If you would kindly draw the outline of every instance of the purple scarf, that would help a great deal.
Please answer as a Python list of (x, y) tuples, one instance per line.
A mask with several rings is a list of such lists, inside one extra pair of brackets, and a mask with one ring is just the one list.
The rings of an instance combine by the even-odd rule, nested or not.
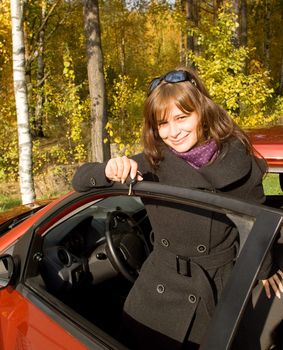
[(194, 168), (198, 169), (212, 161), (217, 157), (218, 153), (218, 149), (216, 141), (212, 139), (212, 140), (209, 141), (205, 143), (195, 147), (186, 152), (178, 152), (173, 149), (171, 149), (174, 154), (183, 159)]

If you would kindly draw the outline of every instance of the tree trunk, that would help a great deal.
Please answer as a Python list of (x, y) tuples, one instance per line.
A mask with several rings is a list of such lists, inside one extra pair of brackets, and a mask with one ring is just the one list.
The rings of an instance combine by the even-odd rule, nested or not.
[(23, 4), (21, 0), (10, 0), (11, 12), (12, 31), (13, 53), (13, 67), (14, 89), (16, 105), (18, 130), (19, 158), (19, 166), (20, 188), (23, 205), (35, 201), (35, 195), (32, 171), (32, 144), (29, 125), (27, 94), (27, 90), (25, 78), (25, 53), (24, 46), (23, 23)]
[[(199, 10), (197, 1), (193, 0), (187, 0), (186, 3), (186, 16), (188, 24), (188, 28), (192, 27), (194, 28), (198, 27), (199, 17)], [(194, 35), (188, 34), (187, 37), (187, 49), (193, 51), (191, 52), (197, 53), (198, 49), (197, 43), (196, 39)]]
[[(42, 113), (43, 115), (44, 93), (44, 71), (45, 67), (44, 58), (44, 50), (45, 28), (43, 25), (39, 33), (38, 43), (38, 47), (37, 68), (38, 68), (37, 73), (37, 86), (36, 103), (34, 119), (33, 127), (34, 135), (37, 137), (44, 137), (43, 128), (43, 120)], [(45, 21), (46, 13), (46, 4), (45, 0), (42, 3), (42, 23), (46, 22)]]
[(88, 72), (89, 88), (91, 104), (91, 128), (92, 150), (92, 160), (101, 162), (104, 161), (110, 157), (110, 147), (109, 142), (105, 143), (104, 140), (108, 138), (105, 127), (107, 122), (106, 109), (106, 96), (104, 76), (103, 65), (103, 57), (101, 45), (100, 25), (99, 18), (99, 9), (98, 0), (84, 0), (84, 20), (86, 40), (86, 45), (88, 61), (87, 68)]
[[(33, 94), (32, 73), (32, 61), (29, 59), (31, 55), (30, 50), (29, 40), (28, 37), (28, 33), (24, 25), (23, 26), (24, 43), (25, 61), (25, 79), (27, 91), (27, 92), (28, 114), (31, 127), (30, 131), (31, 133), (32, 138), (33, 136), (33, 127), (32, 127), (34, 119), (35, 110), (32, 101), (33, 103)], [(26, 5), (24, 13), (28, 18), (27, 14), (28, 8)], [(23, 25), (25, 21), (23, 18)]]
[(240, 27), (240, 42), (241, 46), (246, 47), (248, 43), (247, 41), (248, 39), (247, 35), (248, 31), (248, 21), (247, 4), (247, 0), (242, 0), (241, 3), (241, 8)]
[(241, 0), (233, 0), (233, 10), (235, 14), (237, 17), (237, 19), (236, 19), (239, 24), (239, 25), (234, 31), (233, 36), (232, 34), (232, 39), (233, 45), (237, 48), (239, 48), (240, 44), (240, 17), (241, 11), (240, 13), (241, 3), (240, 5)]
[[(279, 84), (278, 89), (277, 91), (280, 96), (282, 96), (283, 94), (283, 53), (281, 48), (281, 67), (279, 75)], [(281, 8), (281, 20), (283, 23), (283, 5)], [(282, 118), (282, 123), (283, 121), (283, 116)]]
[[(240, 17), (240, 42), (240, 46), (245, 47), (249, 46), (248, 45), (248, 17), (247, 0), (241, 0)], [(248, 60), (249, 59), (245, 58), (244, 66), (243, 70), (246, 75), (248, 72)]]
[(264, 33), (263, 52), (264, 63), (268, 71), (270, 68), (270, 53), (271, 33), (271, 25), (270, 21), (271, 15), (271, 7), (270, 0), (265, 0), (265, 5), (264, 28)]
[(283, 58), (282, 56), (281, 63), (281, 70), (280, 72), (279, 83), (278, 93), (281, 97), (283, 94)]
[[(31, 133), (32, 137), (44, 137), (43, 128), (43, 120), (42, 116), (43, 112), (44, 97), (44, 88), (46, 76), (45, 75), (44, 52), (45, 36), (45, 32), (48, 22), (61, 0), (57, 0), (49, 3), (45, 0), (40, 0), (41, 12), (41, 19), (38, 27), (33, 25), (32, 29), (24, 26), (25, 53), (26, 75), (26, 80), (28, 96), (29, 113), (29, 117), (31, 128)], [(32, 64), (37, 58), (37, 77), (36, 79), (37, 83), (36, 87), (37, 89), (36, 96), (34, 96), (34, 88), (32, 76)], [(27, 19), (31, 10), (32, 4), (25, 1), (25, 10), (24, 12)], [(62, 17), (59, 23), (65, 21)], [(52, 32), (56, 30), (57, 26), (55, 26)], [(50, 5), (47, 12), (48, 4)], [(30, 30), (33, 32), (31, 36)], [(36, 103), (34, 107), (34, 99)]]

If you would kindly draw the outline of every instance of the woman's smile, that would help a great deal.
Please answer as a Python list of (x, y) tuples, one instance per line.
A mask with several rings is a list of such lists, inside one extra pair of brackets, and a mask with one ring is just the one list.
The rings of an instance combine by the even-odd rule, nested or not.
[(171, 143), (175, 145), (179, 145), (186, 141), (186, 140), (189, 135), (189, 132), (187, 135), (180, 137), (182, 138), (174, 139), (175, 138), (171, 139)]

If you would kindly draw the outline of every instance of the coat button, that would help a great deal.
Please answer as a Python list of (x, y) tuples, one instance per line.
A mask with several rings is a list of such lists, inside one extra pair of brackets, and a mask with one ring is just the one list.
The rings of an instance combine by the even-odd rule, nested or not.
[(96, 181), (95, 178), (91, 177), (90, 180), (91, 185), (94, 186), (96, 185)]
[(204, 245), (201, 244), (197, 246), (197, 251), (200, 253), (204, 253), (207, 249), (205, 245)]
[(164, 238), (162, 239), (161, 240), (161, 244), (165, 247), (169, 247), (170, 244), (168, 240)]
[(188, 297), (189, 302), (193, 304), (197, 301), (197, 297), (193, 294), (190, 294)]
[(163, 284), (158, 284), (157, 287), (157, 291), (159, 294), (163, 294), (165, 290), (165, 288)]

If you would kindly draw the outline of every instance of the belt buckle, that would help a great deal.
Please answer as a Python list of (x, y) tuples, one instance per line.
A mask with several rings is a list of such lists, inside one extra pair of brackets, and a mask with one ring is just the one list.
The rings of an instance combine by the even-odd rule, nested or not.
[(176, 263), (177, 273), (184, 276), (191, 277), (191, 263), (190, 265), (191, 260), (192, 259), (181, 256), (177, 255), (176, 258)]

